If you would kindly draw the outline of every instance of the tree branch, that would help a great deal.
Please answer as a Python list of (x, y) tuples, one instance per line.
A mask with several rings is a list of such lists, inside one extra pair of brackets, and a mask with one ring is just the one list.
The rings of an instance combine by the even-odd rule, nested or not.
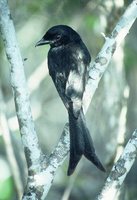
[(98, 84), (109, 64), (113, 55), (113, 54), (118, 47), (124, 39), (129, 32), (130, 29), (137, 17), (137, 0), (134, 0), (128, 7), (125, 12), (116, 25), (109, 37), (104, 37), (106, 41), (101, 50), (97, 56), (94, 62), (91, 64), (89, 72), (89, 78), (88, 82), (86, 86), (86, 90), (84, 94), (84, 97), (83, 104), (85, 112), (86, 112), (88, 108), (92, 98), (98, 86)]
[(31, 110), (30, 106), (28, 90), (27, 88), (25, 75), (24, 72), (24, 67), (21, 56), (19, 48), (17, 43), (15, 31), (10, 12), (8, 8), (7, 1), (8, 0), (1, 0), (0, 3), (0, 21), (1, 33), (4, 43), (8, 60), (9, 60), (11, 67), (11, 83), (14, 95), (16, 110), (17, 115), (21, 133), (24, 149), (25, 154), (28, 166), (29, 167), (33, 165), (34, 167), (38, 161), (39, 162), (40, 162), (42, 153), (41, 152), (39, 145), (37, 136), (35, 130), (34, 124), (32, 118)]
[[(39, 144), (32, 117), (29, 99), (29, 96), (24, 72), (24, 68), (19, 48), (17, 43), (15, 31), (10, 12), (8, 7), (7, 0), (1, 0), (0, 3), (0, 29), (2, 38), (4, 42), (5, 47), (8, 60), (10, 62), (11, 68), (11, 83), (13, 91), (14, 97), (17, 116), (19, 124), (22, 141), (24, 149), (25, 155), (27, 161), (29, 178), (35, 177), (34, 176), (34, 175), (40, 172), (43, 168), (44, 167), (40, 165), (43, 160), (43, 155), (41, 150)], [(31, 189), (34, 193), (36, 198), (40, 199), (41, 195), (40, 193), (37, 195), (35, 194), (36, 192), (35, 188), (30, 184), (33, 180), (29, 180), (29, 185)], [(44, 159), (44, 164), (46, 160), (47, 159)], [(30, 198), (33, 199), (37, 199), (35, 198)], [(26, 193), (28, 192), (27, 190)]]
[(113, 200), (115, 197), (117, 193), (120, 188), (120, 187), (125, 179), (126, 176), (130, 170), (134, 162), (137, 155), (137, 128), (133, 133), (131, 138), (128, 142), (122, 154), (117, 162), (116, 162), (111, 171), (99, 196), (98, 195), (98, 200), (105, 200), (110, 199), (110, 195), (111, 196), (111, 200)]

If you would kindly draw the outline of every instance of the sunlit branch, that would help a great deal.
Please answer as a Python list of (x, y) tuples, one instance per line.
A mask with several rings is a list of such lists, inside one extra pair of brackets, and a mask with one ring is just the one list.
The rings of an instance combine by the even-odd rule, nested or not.
[(28, 90), (26, 85), (26, 81), (24, 72), (24, 68), (19, 48), (17, 43), (15, 31), (13, 23), (11, 17), (10, 12), (7, 5), (7, 1), (6, 0), (2, 0), (1, 2), (0, 0), (0, 21), (1, 33), (4, 43), (8, 60), (9, 60), (11, 67), (11, 83), (13, 91), (15, 101), (16, 111), (20, 128), (25, 154), (28, 166), (30, 167), (30, 165), (37, 163), (41, 158), (41, 151), (39, 147), (38, 140), (35, 130), (34, 124), (32, 118), (30, 106)]
[(130, 170), (134, 162), (137, 155), (137, 130), (135, 130), (131, 138), (128, 142), (122, 154), (119, 159), (114, 165), (111, 171), (99, 196), (98, 195), (98, 200), (109, 200), (111, 195), (111, 200), (114, 200), (116, 195), (120, 188), (120, 187), (125, 179), (126, 176)]
[[(29, 95), (26, 83), (26, 80), (24, 72), (24, 68), (20, 52), (16, 38), (15, 30), (14, 27), (10, 12), (8, 7), (7, 0), (1, 0), (0, 3), (0, 28), (2, 39), (3, 39), (6, 52), (7, 58), (10, 63), (11, 67), (11, 84), (13, 91), (15, 103), (16, 111), (20, 129), (21, 136), (28, 167), (29, 178), (40, 172), (42, 169), (41, 163), (43, 160), (43, 155), (40, 148), (32, 117), (29, 99)], [(29, 180), (26, 188), (28, 188), (25, 190), (31, 189), (34, 197), (34, 193), (36, 194), (35, 184), (31, 185)], [(38, 199), (40, 199), (42, 195), (40, 192), (38, 195)], [(25, 197), (28, 192), (28, 191), (25, 191)]]

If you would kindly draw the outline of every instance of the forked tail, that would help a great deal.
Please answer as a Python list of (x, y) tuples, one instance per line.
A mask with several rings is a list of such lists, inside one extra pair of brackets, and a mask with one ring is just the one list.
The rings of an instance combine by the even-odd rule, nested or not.
[(74, 171), (76, 167), (82, 156), (83, 155), (95, 165), (96, 167), (105, 172), (105, 170), (103, 166), (99, 160), (95, 152), (95, 149), (93, 145), (92, 139), (90, 135), (89, 131), (86, 125), (85, 117), (83, 111), (84, 110), (81, 110), (78, 118), (75, 118), (71, 112), (69, 114), (69, 118), (70, 136), (70, 155), (68, 171), (68, 176), (72, 174)]

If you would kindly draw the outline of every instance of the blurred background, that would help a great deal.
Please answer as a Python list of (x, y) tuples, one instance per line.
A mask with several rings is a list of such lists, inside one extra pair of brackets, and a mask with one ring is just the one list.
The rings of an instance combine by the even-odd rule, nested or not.
[[(101, 33), (110, 34), (118, 20), (130, 2), (126, 0), (95, 0), (45, 0), (38, 1), (16, 0), (10, 0), (9, 4), (17, 35), (17, 37), (24, 63), (25, 72), (29, 89), (30, 95), (31, 106), (37, 132), (41, 146), (44, 152), (49, 155), (54, 148), (58, 141), (62, 132), (64, 125), (67, 121), (67, 113), (62, 103), (48, 74), (47, 61), (47, 54), (49, 47), (45, 46), (35, 48), (35, 44), (51, 26), (59, 24), (65, 24), (70, 26), (76, 30), (80, 34), (92, 55), (93, 60), (103, 45), (104, 39)], [(98, 195), (113, 164), (119, 157), (125, 145), (131, 136), (132, 133), (137, 126), (137, 29), (137, 21), (131, 29), (125, 40), (115, 53), (112, 61), (101, 81), (92, 101), (86, 116), (87, 122), (89, 128), (93, 139), (97, 154), (107, 170), (106, 174), (101, 172), (84, 158), (81, 161), (76, 171), (72, 177), (67, 177), (68, 158), (58, 170), (53, 184), (48, 195), (47, 199), (51, 200), (55, 199), (60, 200), (93, 200)], [(7, 60), (2, 40), (0, 37), (0, 200), (17, 200), (22, 191), (25, 186), (27, 175), (26, 165), (16, 116), (13, 96), (10, 83), (10, 66)], [(120, 200), (133, 200), (137, 199), (137, 161), (133, 166), (116, 198)]]

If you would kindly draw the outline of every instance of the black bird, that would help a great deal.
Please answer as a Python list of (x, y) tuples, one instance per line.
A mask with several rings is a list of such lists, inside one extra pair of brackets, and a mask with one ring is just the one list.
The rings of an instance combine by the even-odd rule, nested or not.
[(100, 170), (105, 171), (103, 166), (96, 155), (92, 140), (88, 129), (86, 125), (85, 117), (83, 112), (82, 105), (82, 100), (86, 82), (87, 76), (87, 69), (90, 63), (91, 59), (90, 55), (88, 51), (79, 34), (74, 30), (70, 27), (65, 25), (56, 25), (48, 30), (40, 41), (36, 43), (36, 47), (37, 46), (48, 44), (50, 45), (50, 49), (48, 53), (48, 63), (49, 73), (64, 104), (68, 111), (69, 120), (70, 142), (70, 154), (69, 165), (67, 174), (70, 175), (73, 173), (78, 163), (83, 155), (89, 160), (97, 166)]

